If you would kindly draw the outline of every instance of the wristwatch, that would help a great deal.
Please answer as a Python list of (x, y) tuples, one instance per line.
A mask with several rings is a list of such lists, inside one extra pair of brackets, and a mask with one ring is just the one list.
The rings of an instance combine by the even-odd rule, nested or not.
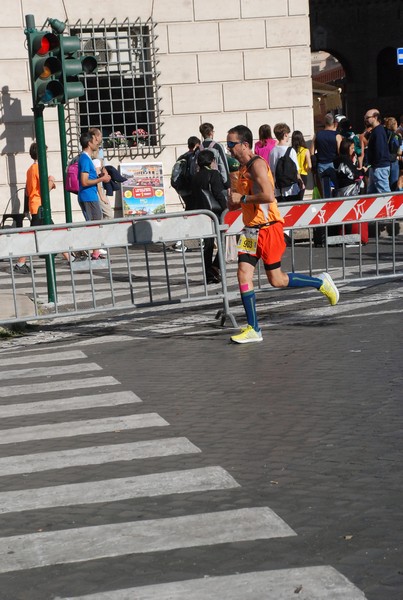
[(247, 202), (247, 195), (242, 195), (240, 201), (241, 204), (246, 204)]

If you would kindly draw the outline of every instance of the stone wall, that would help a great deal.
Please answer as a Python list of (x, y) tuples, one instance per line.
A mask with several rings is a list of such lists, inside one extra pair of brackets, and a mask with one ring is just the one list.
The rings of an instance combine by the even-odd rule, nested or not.
[[(214, 123), (217, 140), (225, 141), (227, 129), (236, 124), (248, 124), (256, 138), (259, 125), (286, 121), (292, 129), (300, 129), (309, 139), (313, 130), (309, 18), (308, 0), (233, 0), (229, 3), (212, 0), (145, 0), (135, 3), (130, 0), (120, 0), (117, 4), (97, 0), (96, 20), (153, 19), (157, 24), (157, 52), (162, 115), (163, 153), (154, 160), (163, 162), (166, 179), (166, 192), (169, 211), (181, 208), (176, 194), (169, 186), (169, 174), (176, 157), (186, 149), (186, 140), (191, 135), (197, 135), (200, 123), (207, 121)], [(73, 0), (42, 0), (9, 0), (13, 10), (5, 11), (0, 27), (0, 76), (2, 83), (0, 125), (0, 215), (4, 212), (8, 200), (24, 184), (26, 171), (31, 161), (27, 153), (34, 134), (24, 29), (26, 14), (34, 14), (38, 28), (51, 16), (61, 20), (68, 19), (72, 25), (79, 18), (83, 22), (94, 17), (94, 4)], [(55, 175), (59, 185), (51, 197), (54, 221), (64, 221), (57, 115), (56, 108), (45, 108), (45, 119), (49, 172)], [(78, 210), (74, 212), (75, 219), (82, 219)]]

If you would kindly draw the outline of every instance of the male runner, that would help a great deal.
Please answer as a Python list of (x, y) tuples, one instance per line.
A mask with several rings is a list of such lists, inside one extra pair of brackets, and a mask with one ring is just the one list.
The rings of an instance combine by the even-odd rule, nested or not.
[(273, 188), (273, 178), (266, 162), (253, 153), (253, 138), (251, 130), (242, 124), (230, 129), (227, 136), (227, 146), (232, 156), (241, 163), (237, 188), (237, 192), (229, 190), (228, 201), (229, 211), (242, 208), (243, 220), (245, 227), (241, 234), (238, 245), (238, 279), (241, 296), (247, 319), (248, 326), (242, 329), (241, 333), (231, 337), (232, 341), (238, 343), (262, 342), (262, 333), (259, 327), (256, 312), (256, 300), (253, 284), (253, 276), (258, 259), (262, 259), (269, 283), (274, 287), (282, 288), (289, 287), (315, 287), (328, 298), (331, 305), (335, 305), (339, 299), (339, 292), (329, 274), (325, 273), (315, 277), (298, 273), (286, 273), (281, 270), (281, 259), (286, 247), (283, 230), (284, 221), (279, 212)]

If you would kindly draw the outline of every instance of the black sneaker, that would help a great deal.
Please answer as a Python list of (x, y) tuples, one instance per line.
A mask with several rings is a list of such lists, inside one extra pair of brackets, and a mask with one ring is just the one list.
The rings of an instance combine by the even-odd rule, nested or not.
[(214, 266), (212, 266), (210, 270), (209, 275), (213, 275), (211, 276), (219, 281), (217, 282), (221, 282), (222, 278), (220, 269), (218, 267)]
[(207, 282), (208, 284), (215, 283), (220, 283), (222, 279), (220, 270), (216, 267), (215, 266), (211, 266), (207, 272), (206, 275)]
[(31, 274), (31, 269), (26, 263), (22, 264), (21, 265), (17, 263), (14, 267), (14, 269), (13, 269), (15, 273), (27, 275), (25, 274)]

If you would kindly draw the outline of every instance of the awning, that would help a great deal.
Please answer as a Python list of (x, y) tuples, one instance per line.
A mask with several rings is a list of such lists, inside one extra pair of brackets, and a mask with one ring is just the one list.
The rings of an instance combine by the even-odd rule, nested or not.
[(321, 114), (323, 111), (321, 107), (325, 105), (326, 112), (333, 110), (336, 110), (342, 107), (342, 101), (340, 93), (338, 88), (327, 84), (318, 82), (313, 79), (313, 96), (314, 114)]

